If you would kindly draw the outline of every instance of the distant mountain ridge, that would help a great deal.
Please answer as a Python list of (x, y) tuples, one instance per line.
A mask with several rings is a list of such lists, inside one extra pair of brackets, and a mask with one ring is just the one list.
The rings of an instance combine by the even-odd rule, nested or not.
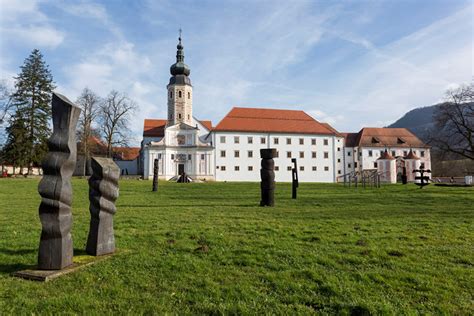
[(434, 127), (433, 115), (440, 104), (435, 104), (437, 105), (428, 106), (414, 109), (408, 112), (402, 117), (387, 127), (394, 128), (406, 128), (408, 129), (423, 141), (427, 142), (429, 138), (430, 132)]

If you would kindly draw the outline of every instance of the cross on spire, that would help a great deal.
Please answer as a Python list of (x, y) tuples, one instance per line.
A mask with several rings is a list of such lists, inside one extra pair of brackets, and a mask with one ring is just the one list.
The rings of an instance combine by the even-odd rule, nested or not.
[(182, 30), (180, 27), (179, 32), (179, 40), (181, 43)]

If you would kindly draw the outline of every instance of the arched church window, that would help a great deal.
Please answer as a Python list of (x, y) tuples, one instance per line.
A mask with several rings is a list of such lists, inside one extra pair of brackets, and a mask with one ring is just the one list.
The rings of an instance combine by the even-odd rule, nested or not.
[(172, 99), (172, 91), (170, 91), (169, 94), (169, 98)]
[(178, 91), (178, 97), (181, 98), (182, 96), (182, 92), (180, 91)]
[(190, 115), (188, 113), (187, 117), (188, 121), (190, 119)]
[(178, 114), (178, 119), (181, 119), (182, 115), (181, 117), (181, 113)]
[(190, 92), (188, 92), (188, 99), (190, 99)]

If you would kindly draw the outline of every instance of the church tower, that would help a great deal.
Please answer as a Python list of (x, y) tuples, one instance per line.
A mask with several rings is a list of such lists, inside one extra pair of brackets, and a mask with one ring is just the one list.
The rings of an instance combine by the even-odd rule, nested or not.
[(191, 81), (189, 77), (190, 69), (184, 62), (184, 57), (183, 46), (181, 42), (181, 32), (180, 30), (179, 42), (177, 46), (176, 63), (170, 67), (170, 72), (172, 76), (167, 86), (168, 94), (168, 125), (174, 125), (178, 123), (184, 123), (192, 126), (193, 119), (192, 112), (192, 88)]

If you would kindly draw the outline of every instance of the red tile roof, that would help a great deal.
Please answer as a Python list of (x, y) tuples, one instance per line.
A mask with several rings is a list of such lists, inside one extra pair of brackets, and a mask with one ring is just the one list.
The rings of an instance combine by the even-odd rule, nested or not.
[(328, 123), (324, 123), (326, 122), (320, 124), (324, 125), (327, 129), (328, 129), (333, 132), (338, 136), (341, 136), (342, 138), (342, 134), (340, 133)]
[[(146, 137), (164, 137), (164, 130), (166, 126), (167, 120), (161, 119), (145, 119), (144, 122), (144, 127), (143, 136)], [(201, 120), (203, 121), (199, 121), (202, 125), (208, 129), (209, 131), (212, 130), (212, 122), (209, 120)]]
[(412, 150), (410, 150), (410, 152), (403, 158), (405, 159), (420, 160), (420, 158), (414, 154)]
[(144, 122), (144, 127), (143, 136), (146, 137), (163, 137), (164, 135), (164, 129), (166, 125), (167, 121), (168, 120), (158, 119), (145, 119)]
[(341, 133), (341, 134), (345, 139), (345, 146), (348, 147), (356, 147), (358, 143), (359, 133)]
[(212, 122), (209, 120), (201, 120), (200, 123), (206, 127), (209, 131), (212, 130)]
[(389, 153), (388, 152), (386, 149), (380, 156), (377, 160), (395, 160), (395, 158)]
[(123, 160), (134, 160), (139, 156), (140, 148), (141, 147), (113, 147), (114, 155), (114, 157)]
[(347, 147), (354, 147), (358, 146), (371, 147), (403, 147), (407, 148), (414, 147), (430, 147), (424, 143), (406, 128), (364, 128), (358, 133), (343, 133)]
[(291, 110), (284, 110), (257, 108), (248, 108), (234, 107), (218, 124), (212, 131), (228, 131), (251, 132), (263, 132), (286, 133), (311, 134), (320, 134), (333, 135), (336, 133), (327, 127), (314, 119), (303, 111)]

